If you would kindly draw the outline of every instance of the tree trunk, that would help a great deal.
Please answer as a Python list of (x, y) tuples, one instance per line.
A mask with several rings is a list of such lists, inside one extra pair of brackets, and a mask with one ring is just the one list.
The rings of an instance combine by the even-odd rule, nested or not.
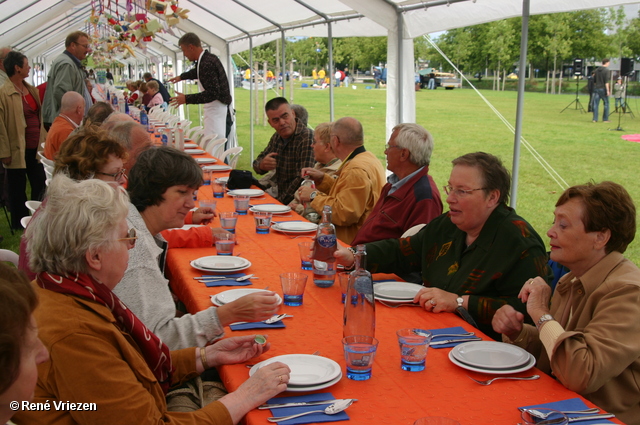
[(563, 69), (561, 69), (560, 72), (560, 76), (558, 82), (558, 89), (557, 93), (560, 94), (562, 93), (562, 89), (563, 75)]
[(549, 90), (550, 74), (549, 76), (550, 71), (548, 70), (547, 69), (547, 74), (545, 84), (545, 93), (548, 94), (549, 94)]
[(505, 90), (506, 80), (506, 68), (504, 68), (503, 71), (502, 89), (503, 92)]
[(554, 55), (553, 73), (551, 81), (551, 94), (555, 94), (555, 82), (556, 78), (555, 78), (557, 70), (557, 55)]

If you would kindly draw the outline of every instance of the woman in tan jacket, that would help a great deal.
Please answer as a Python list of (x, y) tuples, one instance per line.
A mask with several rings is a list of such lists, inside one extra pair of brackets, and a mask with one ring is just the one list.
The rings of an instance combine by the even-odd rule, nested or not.
[(37, 89), (26, 82), (30, 69), (27, 57), (19, 52), (11, 51), (7, 55), (3, 63), (9, 78), (0, 89), (0, 159), (6, 171), (9, 190), (9, 206), (12, 217), (12, 228), (22, 229), (20, 222), (22, 217), (30, 214), (25, 205), (26, 199), (26, 179), (29, 178), (32, 200), (41, 200), (45, 187), (45, 173), (42, 165), (36, 158), (38, 149), (47, 137), (43, 125), (41, 104)]

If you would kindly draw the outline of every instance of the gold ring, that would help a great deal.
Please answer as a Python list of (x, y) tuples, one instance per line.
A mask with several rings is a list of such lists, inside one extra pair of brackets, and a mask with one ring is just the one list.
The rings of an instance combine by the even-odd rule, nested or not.
[(529, 279), (528, 283), (531, 284), (533, 284), (534, 280), (535, 279)]
[(279, 379), (280, 384), (283, 384), (284, 383), (283, 378), (282, 374), (281, 376), (280, 374)]

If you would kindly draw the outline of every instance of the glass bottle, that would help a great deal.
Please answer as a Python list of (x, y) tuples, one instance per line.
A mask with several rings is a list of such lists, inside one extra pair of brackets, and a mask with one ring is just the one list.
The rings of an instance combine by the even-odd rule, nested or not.
[(350, 274), (344, 309), (344, 317), (343, 336), (364, 335), (375, 337), (375, 305), (373, 283), (371, 275), (365, 268), (366, 264), (366, 256), (365, 245), (358, 245), (355, 257), (355, 270)]
[(313, 272), (314, 284), (319, 287), (325, 288), (333, 285), (336, 273), (334, 252), (337, 248), (337, 241), (335, 227), (331, 221), (331, 216), (332, 212), (330, 206), (325, 205), (323, 209), (323, 216), (322, 221), (318, 227), (312, 255), (313, 261)]
[(178, 122), (177, 124), (176, 122), (176, 127), (174, 132), (175, 136), (174, 142), (175, 144), (175, 148), (181, 151), (184, 151), (184, 132), (180, 122)]
[[(310, 221), (314, 223), (319, 223), (320, 217), (315, 211), (307, 213), (311, 202), (309, 201), (307, 202), (302, 202), (303, 209), (303, 215)], [(314, 190), (316, 189), (315, 183), (309, 176), (305, 176), (301, 183), (300, 187), (309, 187)]]

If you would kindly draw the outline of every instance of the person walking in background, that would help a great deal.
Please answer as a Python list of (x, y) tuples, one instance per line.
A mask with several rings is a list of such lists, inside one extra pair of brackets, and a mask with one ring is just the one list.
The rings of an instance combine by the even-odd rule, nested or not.
[(606, 58), (602, 60), (602, 66), (596, 69), (594, 76), (595, 85), (592, 109), (593, 111), (593, 121), (594, 123), (598, 121), (598, 112), (600, 100), (601, 98), (604, 103), (603, 122), (609, 122), (609, 97), (611, 93), (609, 82), (610, 80), (610, 72), (608, 69), (610, 59)]
[(193, 33), (186, 33), (179, 39), (179, 45), (186, 58), (196, 65), (190, 70), (168, 81), (174, 83), (185, 80), (197, 80), (200, 92), (186, 95), (176, 91), (176, 96), (170, 99), (173, 107), (183, 104), (203, 104), (205, 135), (215, 134), (219, 137), (228, 137), (233, 123), (230, 107), (232, 100), (228, 80), (223, 66), (219, 58), (207, 50), (203, 49), (199, 37)]
[(0, 89), (0, 159), (6, 171), (9, 191), (9, 206), (11, 213), (11, 226), (16, 229), (22, 229), (21, 218), (30, 214), (25, 205), (26, 199), (26, 181), (28, 176), (31, 187), (31, 200), (41, 200), (45, 187), (45, 173), (42, 165), (36, 158), (38, 146), (45, 141), (47, 134), (43, 127), (42, 118), (42, 109), (37, 89), (25, 81), (31, 69), (27, 57), (21, 53), (12, 50), (7, 55), (4, 61), (4, 66), (9, 78)]
[(618, 112), (618, 107), (622, 108), (622, 111), (625, 112), (625, 107), (623, 97), (624, 99), (625, 86), (622, 81), (622, 77), (618, 77), (616, 82), (614, 86), (613, 94), (615, 102), (615, 112)]
[(59, 113), (60, 109), (62, 96), (69, 91), (74, 91), (82, 95), (85, 99), (85, 115), (93, 103), (85, 83), (85, 75), (82, 67), (81, 62), (87, 55), (91, 51), (88, 34), (80, 31), (75, 31), (67, 36), (65, 42), (65, 51), (56, 58), (52, 63), (48, 78), (47, 87), (43, 103), (43, 116), (45, 129), (48, 130)]
[(592, 112), (593, 101), (593, 97), (595, 85), (594, 78), (595, 71), (592, 71), (588, 77), (587, 78), (587, 87), (589, 95), (588, 112)]

